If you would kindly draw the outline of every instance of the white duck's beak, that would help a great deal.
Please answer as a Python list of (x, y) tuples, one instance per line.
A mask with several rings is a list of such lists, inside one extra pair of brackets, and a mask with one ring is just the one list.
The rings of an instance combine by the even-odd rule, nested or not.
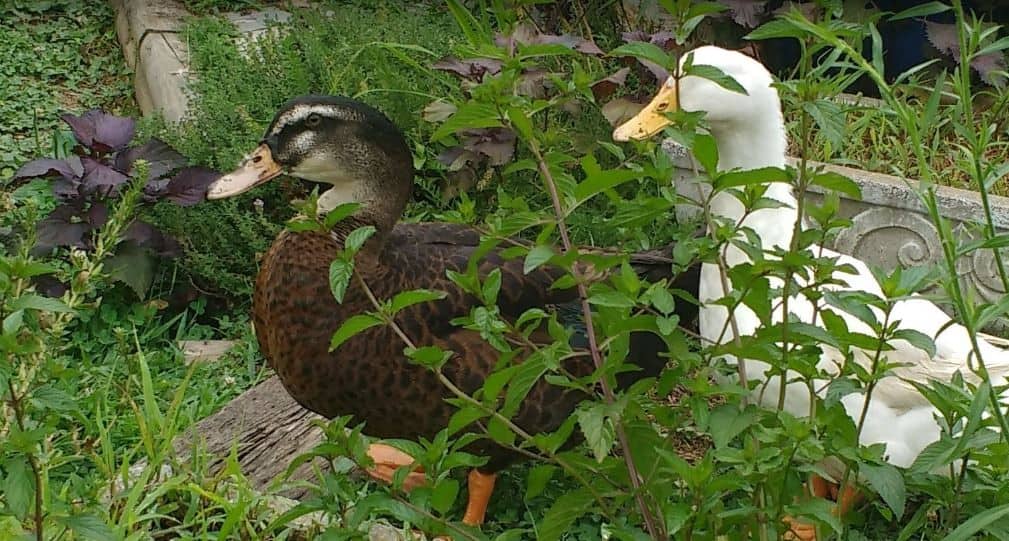
[(639, 140), (644, 140), (660, 132), (672, 123), (663, 113), (673, 112), (679, 109), (676, 81), (670, 78), (661, 88), (657, 95), (653, 98), (649, 104), (633, 117), (615, 129), (612, 136), (615, 142), (626, 142), (632, 139)]
[(283, 172), (281, 166), (274, 161), (271, 150), (267, 144), (263, 143), (259, 145), (255, 151), (244, 159), (237, 169), (221, 177), (210, 185), (206, 196), (208, 200), (222, 199), (239, 195), (274, 178)]

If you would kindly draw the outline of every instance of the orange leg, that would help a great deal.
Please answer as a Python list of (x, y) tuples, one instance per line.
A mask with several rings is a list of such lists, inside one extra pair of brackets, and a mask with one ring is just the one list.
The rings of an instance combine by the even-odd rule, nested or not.
[[(396, 471), (400, 467), (414, 465), (415, 461), (411, 456), (389, 445), (376, 443), (369, 446), (368, 454), (375, 463), (373, 467), (367, 469), (367, 473), (372, 477), (390, 484)], [(409, 491), (425, 483), (425, 478), (422, 466), (416, 466), (403, 481), (403, 489)]]
[(496, 478), (496, 474), (487, 474), (479, 472), (476, 468), (469, 473), (468, 480), (468, 498), (467, 507), (462, 522), (467, 525), (476, 526), (483, 524), (485, 517), (488, 504), (494, 489)]
[[(832, 511), (835, 516), (842, 517), (857, 503), (862, 500), (864, 495), (853, 485), (838, 486), (817, 475), (812, 474), (809, 481), (811, 491), (813, 496), (833, 500), (837, 502)], [(803, 541), (817, 541), (815, 525), (790, 517), (785, 517), (784, 521), (790, 529), (783, 537), (788, 540)]]

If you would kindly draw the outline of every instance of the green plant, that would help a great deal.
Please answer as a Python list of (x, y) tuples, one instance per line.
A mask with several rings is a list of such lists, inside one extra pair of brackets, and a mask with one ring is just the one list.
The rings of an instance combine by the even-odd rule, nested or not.
[[(815, 23), (790, 10), (758, 30), (750, 37), (798, 39), (803, 58), (795, 78), (780, 82), (779, 90), (794, 110), (800, 163), (785, 169), (718, 171), (718, 151), (701, 115), (677, 112), (669, 135), (690, 150), (714, 193), (698, 202), (711, 228), (710, 238), (690, 241), (683, 223), (652, 233), (647, 242), (660, 243), (679, 234), (678, 266), (696, 259), (716, 264), (737, 288), (718, 304), (748, 308), (761, 316), (757, 330), (728, 343), (689, 349), (692, 342), (667, 316), (675, 297), (667, 289), (622, 272), (581, 292), (589, 349), (600, 369), (588, 378), (573, 378), (563, 370), (563, 355), (534, 377), (597, 393), (555, 434), (527, 434), (509, 422), (507, 410), (530, 384), (510, 359), (471, 397), (453, 389), (458, 420), (431, 441), (398, 442), (422, 463), (431, 486), (406, 493), (385, 489), (357, 501), (339, 477), (348, 467), (342, 456), (362, 463), (366, 429), (343, 417), (327, 425), (328, 442), (299, 462), (318, 455), (333, 461), (337, 474), (323, 478), (320, 500), (306, 502), (290, 516), (321, 509), (338, 518), (330, 533), (351, 535), (374, 512), (426, 529), (468, 539), (577, 536), (584, 532), (624, 539), (776, 538), (784, 533), (783, 518), (797, 515), (820, 525), (821, 536), (855, 539), (963, 539), (980, 532), (998, 539), (1005, 529), (1005, 440), (998, 385), (979, 364), (977, 385), (955, 377), (948, 384), (918, 385), (941, 419), (943, 433), (906, 472), (884, 461), (881, 446), (859, 446), (866, 410), (850, 418), (840, 398), (856, 391), (870, 396), (894, 368), (886, 342), (899, 337), (928, 352), (936, 347), (926, 337), (897, 328), (891, 316), (895, 303), (922, 290), (940, 277), (971, 334), (985, 319), (1005, 313), (1006, 303), (974, 306), (960, 289), (955, 266), (956, 258), (975, 249), (1004, 246), (989, 217), (983, 241), (959, 248), (947, 225), (943, 234), (949, 250), (941, 267), (876, 272), (882, 293), (826, 293), (838, 263), (812, 249), (848, 225), (838, 214), (838, 193), (858, 197), (858, 185), (845, 177), (810, 167), (814, 131), (836, 128), (833, 95), (863, 73), (874, 79), (909, 134), (935, 119), (935, 106), (903, 107), (880, 75), (881, 55), (873, 18), (854, 24), (829, 15)], [(431, 136), (458, 160), (491, 169), (498, 176), (498, 208), (481, 221), (466, 200), (444, 218), (479, 222), (489, 247), (516, 233), (536, 241), (510, 250), (530, 268), (546, 263), (568, 267), (590, 257), (576, 252), (568, 226), (593, 213), (603, 223), (644, 225), (684, 200), (664, 186), (671, 173), (670, 157), (650, 143), (631, 151), (603, 141), (578, 146), (571, 111), (599, 110), (592, 84), (614, 72), (609, 57), (631, 56), (675, 73), (676, 55), (648, 43), (624, 45), (598, 59), (575, 50), (587, 39), (524, 34), (525, 39), (512, 39), (523, 21), (508, 10), (490, 8), (475, 14), (450, 1), (449, 6), (467, 38), (442, 65), (464, 79), (464, 96), (436, 101), (427, 112), (440, 125)], [(462, 528), (450, 521), (459, 484), (452, 471), (461, 462), (459, 427), (474, 419), (482, 421), (483, 437), (518, 448), (538, 460), (527, 472), (524, 501), (528, 503), (550, 490), (551, 499), (512, 522), (487, 525), (482, 533)], [(767, 252), (735, 224), (715, 222), (707, 213), (714, 194), (733, 194), (747, 210), (773, 207), (762, 186), (770, 180), (792, 183), (800, 200), (791, 247)], [(824, 397), (813, 399), (807, 416), (795, 416), (779, 407), (758, 407), (746, 399), (756, 382), (714, 383), (710, 376), (734, 370), (714, 362), (726, 353), (767, 362), (772, 374), (798, 373), (798, 381), (812, 389), (816, 378), (831, 381)], [(839, 521), (822, 499), (809, 498), (802, 483), (829, 456), (842, 462), (846, 479), (864, 478), (877, 496), (854, 517)], [(626, 337), (631, 329), (654, 331), (667, 341), (675, 360), (660, 377), (614, 393), (612, 375), (625, 368)], [(1007, 172), (982, 152), (990, 139), (970, 126), (970, 84), (962, 71), (953, 71), (962, 91), (957, 128), (968, 141), (962, 164), (984, 190)], [(472, 272), (451, 276), (456, 283), (488, 304), (454, 323), (483, 330), (507, 351), (502, 335), (521, 334), (525, 326), (495, 318), (492, 280), (483, 281)], [(367, 326), (392, 325), (396, 302), (375, 298), (373, 311), (349, 322), (333, 336), (337, 342)], [(826, 320), (825, 329), (771, 318), (776, 307), (787, 312), (792, 297), (804, 298)], [(670, 435), (695, 430), (710, 436), (711, 446), (697, 461), (678, 456)], [(837, 375), (816, 367), (826, 344), (850, 360), (859, 350), (869, 355), (869, 367), (848, 361)], [(446, 352), (403, 340), (414, 361), (440, 374)], [(754, 262), (729, 267), (717, 255), (728, 244), (745, 250)], [(730, 89), (739, 85), (715, 71), (694, 66), (686, 69)], [(815, 184), (831, 193), (820, 206), (803, 203), (802, 193)], [(824, 309), (829, 306), (852, 314), (870, 329), (861, 333)], [(632, 246), (642, 239), (615, 226), (605, 233), (607, 240)], [(569, 336), (556, 327), (547, 350), (570, 351)], [(961, 50), (977, 52), (976, 27), (963, 26)], [(663, 399), (677, 383), (689, 388), (689, 395), (672, 406)], [(920, 194), (942, 227), (931, 183)], [(541, 71), (552, 74), (549, 87), (529, 86), (528, 76)], [(559, 452), (559, 448), (577, 430), (586, 445)], [(921, 138), (914, 136), (918, 168), (927, 167)], [(530, 311), (519, 322), (548, 320), (546, 312)], [(333, 263), (346, 266), (354, 259), (352, 246)], [(868, 60), (850, 44), (870, 40)], [(335, 272), (334, 290), (353, 277)], [(936, 467), (953, 472), (948, 478), (933, 475)]]
[[(219, 174), (203, 167), (186, 167), (186, 159), (162, 141), (153, 138), (142, 145), (128, 147), (134, 136), (134, 119), (107, 114), (99, 110), (91, 110), (79, 116), (66, 114), (61, 117), (72, 129), (75, 140), (72, 156), (66, 159), (44, 158), (33, 160), (20, 167), (12, 178), (16, 180), (53, 176), (52, 193), (59, 205), (35, 226), (36, 240), (31, 252), (36, 255), (50, 254), (57, 248), (75, 248), (89, 252), (97, 249), (93, 235), (108, 224), (110, 203), (122, 196), (124, 188), (136, 172), (135, 164), (141, 160), (149, 164), (146, 170), (150, 177), (143, 185), (142, 202), (149, 203), (166, 200), (182, 206), (192, 206), (203, 199), (208, 186)], [(141, 299), (145, 296), (152, 280), (153, 256), (170, 257), (179, 255), (176, 241), (145, 221), (133, 219), (124, 230), (123, 241), (108, 262), (111, 276), (128, 284)], [(58, 298), (66, 289), (66, 284), (57, 283), (47, 293)]]

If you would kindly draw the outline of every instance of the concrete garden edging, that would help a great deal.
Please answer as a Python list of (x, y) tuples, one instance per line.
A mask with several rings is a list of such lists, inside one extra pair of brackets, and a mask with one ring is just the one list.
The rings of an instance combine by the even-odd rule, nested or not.
[[(914, 188), (918, 181), (859, 169), (817, 162), (808, 162), (811, 167), (822, 167), (849, 177), (861, 187), (862, 199), (858, 200), (842, 195), (839, 215), (851, 220), (851, 226), (840, 233), (828, 247), (888, 270), (901, 266), (905, 267), (940, 263), (944, 259), (938, 231), (928, 216)], [(979, 227), (984, 221), (983, 205), (977, 192), (938, 185), (936, 192), (941, 214), (950, 221), (955, 235), (963, 242), (979, 238)], [(998, 273), (993, 250), (984, 248), (958, 261), (958, 271), (961, 278), (980, 299), (989, 302), (999, 301), (1007, 293)], [(711, 187), (698, 179), (691, 158), (676, 144), (668, 140), (663, 143), (663, 149), (672, 156), (677, 167), (674, 180), (678, 192), (694, 200), (700, 199)], [(997, 233), (1009, 233), (1009, 198), (989, 194), (989, 200)], [(683, 204), (676, 207), (677, 218), (683, 220), (696, 216), (700, 209), (693, 205)], [(989, 332), (1005, 334), (1009, 331), (1009, 319), (1001, 318), (984, 329)], [(823, 188), (813, 186), (806, 197), (815, 204), (822, 201)], [(1003, 251), (1004, 262), (1009, 266), (1009, 252)], [(788, 158), (789, 165), (797, 166), (796, 158)]]

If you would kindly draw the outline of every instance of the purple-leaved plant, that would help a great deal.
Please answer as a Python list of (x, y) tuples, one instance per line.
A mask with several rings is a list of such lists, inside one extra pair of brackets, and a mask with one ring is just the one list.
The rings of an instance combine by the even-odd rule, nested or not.
[[(58, 203), (52, 212), (37, 223), (35, 244), (32, 249), (33, 254), (39, 256), (51, 254), (58, 248), (77, 248), (88, 252), (94, 248), (94, 233), (107, 223), (111, 202), (119, 197), (122, 189), (136, 172), (134, 165), (139, 159), (148, 162), (148, 179), (143, 187), (142, 202), (149, 205), (165, 199), (181, 206), (194, 205), (205, 199), (207, 187), (221, 174), (208, 168), (188, 166), (187, 159), (165, 142), (155, 138), (136, 146), (129, 146), (135, 135), (135, 122), (132, 118), (113, 115), (97, 109), (92, 109), (79, 116), (64, 114), (60, 118), (68, 124), (76, 141), (72, 156), (65, 159), (43, 158), (26, 163), (15, 173), (13, 180), (45, 177), (51, 179), (52, 192)], [(115, 257), (130, 259), (138, 265), (125, 264), (112, 270), (113, 276), (127, 283), (142, 297), (150, 283), (149, 276), (137, 276), (136, 272), (150, 273), (151, 257), (176, 257), (182, 253), (177, 241), (148, 222), (135, 218), (125, 229)], [(44, 293), (55, 296), (62, 295), (66, 285), (48, 281), (42, 288)]]

